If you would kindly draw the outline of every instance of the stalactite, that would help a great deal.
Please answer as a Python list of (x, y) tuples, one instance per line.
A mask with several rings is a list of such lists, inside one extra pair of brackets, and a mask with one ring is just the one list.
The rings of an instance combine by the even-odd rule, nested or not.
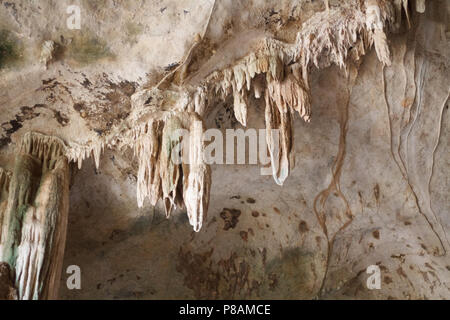
[(69, 148), (66, 148), (66, 155), (69, 160), (77, 163), (79, 169), (81, 169), (83, 161), (88, 158), (92, 155), (94, 159), (96, 167), (98, 170), (101, 155), (105, 148), (105, 143), (101, 140), (97, 141), (92, 141), (89, 145), (85, 146), (72, 143)]
[(202, 120), (195, 116), (191, 116), (190, 131), (189, 156), (189, 166), (185, 165), (183, 167), (183, 195), (190, 223), (193, 228), (196, 232), (200, 231), (208, 210), (210, 194), (211, 178), (211, 172), (209, 167), (204, 160), (204, 152), (205, 145), (203, 137), (204, 127)]
[(247, 116), (248, 105), (247, 98), (246, 94), (240, 91), (234, 91), (234, 112), (236, 120), (240, 122), (244, 127), (247, 125), (247, 121), (248, 115)]
[(181, 138), (175, 131), (183, 129), (181, 122), (181, 120), (176, 116), (171, 117), (165, 122), (162, 134), (162, 141), (160, 159), (159, 157), (160, 165), (160, 173), (162, 188), (162, 194), (167, 217), (169, 217), (173, 208), (176, 208), (178, 203), (177, 198), (179, 198), (178, 189), (178, 185), (182, 174), (180, 169), (180, 165), (173, 161), (175, 156), (176, 146), (181, 143)]
[[(158, 200), (162, 200), (168, 217), (174, 208), (186, 208), (189, 220), (195, 231), (199, 231), (206, 215), (209, 201), (209, 193), (211, 182), (211, 174), (209, 166), (204, 162), (203, 155), (205, 147), (203, 139), (204, 126), (202, 121), (196, 112), (184, 112), (162, 112), (157, 119), (151, 118), (148, 123), (134, 129), (130, 137), (123, 136), (124, 143), (134, 145), (135, 153), (139, 163), (137, 182), (138, 205), (143, 206), (145, 198), (149, 197), (151, 205), (156, 205)], [(146, 119), (146, 115), (140, 119)]]
[(65, 155), (65, 144), (58, 138), (46, 136), (36, 133), (27, 133), (22, 139), (15, 162), (15, 166), (9, 187), (9, 192), (2, 225), (0, 261), (6, 263), (14, 270), (19, 299), (53, 299), (57, 296), (64, 252), (68, 213), (69, 177), (69, 168), (67, 159)]
[(385, 66), (389, 66), (391, 64), (390, 53), (389, 47), (388, 47), (386, 34), (384, 30), (385, 28), (380, 7), (376, 0), (370, 0), (366, 9), (366, 26), (370, 33), (371, 31), (371, 43), (374, 43), (376, 52), (379, 59)]
[(150, 202), (154, 207), (157, 202), (162, 196), (160, 170), (159, 153), (160, 155), (161, 125), (159, 121), (152, 121), (147, 125), (136, 135), (135, 154), (139, 161), (139, 167), (137, 179), (137, 198), (139, 207), (143, 206), (145, 198), (149, 197)]
[(265, 114), (266, 124), (266, 136), (267, 144), (271, 160), (274, 180), (278, 185), (282, 185), (288, 176), (289, 175), (291, 158), (290, 160), (292, 148), (292, 121), (291, 112), (286, 105), (278, 104), (272, 100), (273, 93), (271, 94), (269, 88), (266, 92), (266, 110)]
[(309, 93), (302, 83), (300, 79), (297, 79), (291, 72), (282, 82), (273, 81), (267, 85), (268, 94), (273, 103), (282, 108), (286, 112), (290, 110), (293, 114), (296, 110), (305, 122), (310, 122), (311, 110)]

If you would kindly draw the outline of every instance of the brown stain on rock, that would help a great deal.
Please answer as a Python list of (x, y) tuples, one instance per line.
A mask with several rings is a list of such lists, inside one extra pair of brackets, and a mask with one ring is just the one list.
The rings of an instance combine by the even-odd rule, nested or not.
[(226, 230), (233, 229), (234, 229), (239, 221), (239, 218), (241, 214), (241, 211), (237, 209), (232, 209), (224, 208), (222, 212), (221, 211), (220, 216), (224, 221), (224, 226), (223, 230), (228, 231)]
[(284, 299), (305, 299), (312, 298), (316, 292), (314, 289), (318, 284), (317, 279), (314, 275), (315, 271), (311, 266), (315, 264), (315, 258), (314, 254), (304, 251), (300, 248), (294, 248), (292, 249), (283, 250), (281, 255), (272, 259), (267, 262), (265, 270), (268, 277), (269, 292), (273, 292), (273, 297)]
[(372, 232), (373, 237), (378, 240), (380, 239), (380, 234), (379, 230), (376, 230)]
[(43, 105), (36, 105), (33, 107), (24, 106), (20, 107), (20, 112), (15, 115), (14, 119), (3, 123), (0, 126), (3, 131), (3, 135), (0, 139), (0, 148), (8, 145), (11, 141), (11, 135), (16, 132), (23, 127), (23, 123), (26, 121), (32, 120), (40, 115), (40, 113), (35, 112), (35, 108)]
[(245, 299), (254, 296), (259, 289), (261, 282), (251, 278), (251, 266), (246, 260), (241, 258), (236, 252), (231, 253), (229, 258), (212, 261), (213, 248), (203, 253), (192, 253), (191, 251), (180, 248), (178, 257), (177, 272), (183, 274), (184, 278), (184, 285), (193, 291), (194, 295), (197, 299)]
[(406, 274), (402, 268), (403, 267), (399, 267), (396, 271), (398, 275), (400, 275), (402, 277), (407, 279), (408, 278)]
[(193, 252), (190, 248), (180, 247), (176, 269), (183, 277), (184, 285), (193, 291), (193, 295), (197, 299), (257, 299), (261, 297), (266, 297), (288, 299), (313, 298), (315, 278), (311, 266), (314, 262), (314, 256), (297, 248), (286, 250), (279, 256), (267, 262), (267, 248), (261, 249), (257, 252), (253, 249), (245, 249), (238, 252), (233, 251), (229, 255), (217, 260), (213, 259), (214, 247), (203, 252)]
[(411, 105), (414, 103), (414, 99), (412, 98), (407, 98), (403, 99), (401, 103), (404, 108), (408, 108), (412, 106)]
[[(135, 93), (137, 84), (129, 81), (112, 82), (105, 73), (102, 78), (94, 83), (85, 78), (81, 85), (95, 95), (97, 99), (89, 104), (82, 101), (76, 101), (73, 106), (73, 109), (78, 112), (80, 116), (84, 119), (89, 127), (100, 135), (104, 135), (110, 131), (112, 127), (118, 124), (129, 116), (131, 109), (131, 96)], [(101, 92), (97, 92), (100, 87), (107, 88)]]
[(378, 204), (380, 197), (380, 188), (378, 183), (377, 183), (374, 188), (373, 190), (375, 198)]
[(308, 232), (309, 230), (309, 228), (306, 222), (307, 221), (301, 221), (299, 224), (299, 229), (300, 233), (303, 233), (301, 234)]
[(268, 277), (269, 279), (269, 290), (274, 291), (278, 285), (278, 275), (275, 273), (270, 273)]

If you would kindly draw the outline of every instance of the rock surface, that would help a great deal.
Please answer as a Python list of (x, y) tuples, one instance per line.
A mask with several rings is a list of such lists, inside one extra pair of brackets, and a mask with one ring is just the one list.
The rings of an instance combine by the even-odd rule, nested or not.
[[(63, 271), (70, 265), (79, 265), (82, 272), (82, 290), (67, 290), (67, 274), (62, 273), (60, 297), (64, 299), (115, 298), (119, 299), (232, 298), (301, 299), (321, 298), (358, 299), (450, 299), (450, 265), (448, 233), (450, 229), (449, 97), (450, 7), (446, 1), (409, 1), (407, 11), (401, 6), (405, 1), (329, 1), (329, 10), (322, 1), (175, 1), (81, 1), (81, 30), (69, 30), (66, 26), (68, 1), (33, 3), (23, 0), (12, 3), (0, 0), (0, 48), (10, 54), (0, 61), (0, 166), (12, 172), (16, 149), (26, 132), (36, 131), (63, 139), (72, 151), (67, 156), (83, 165), (74, 175), (70, 192), (70, 209)], [(134, 156), (132, 148), (116, 148), (122, 142), (133, 141), (128, 126), (144, 116), (149, 106), (171, 111), (185, 97), (173, 88), (182, 88), (197, 98), (193, 110), (203, 117), (205, 128), (267, 128), (267, 115), (264, 91), (283, 92), (272, 105), (288, 109), (294, 100), (300, 101), (292, 120), (292, 134), (285, 141), (286, 158), (279, 159), (281, 169), (272, 176), (262, 176), (256, 165), (212, 165), (208, 215), (193, 215), (205, 202), (189, 202), (188, 209), (177, 208), (166, 220), (167, 206), (161, 201), (153, 208), (155, 197), (141, 191), (152, 186), (140, 178), (149, 174), (139, 168), (153, 161)], [(235, 65), (245, 64), (249, 53), (257, 52), (266, 38), (283, 55), (269, 78), (255, 76), (250, 83)], [(349, 17), (346, 32), (354, 25), (361, 41), (333, 39), (331, 48), (316, 31), (342, 24), (342, 17)], [(290, 48), (308, 48), (293, 57), (312, 61), (306, 68), (301, 68), (295, 81), (276, 82), (280, 70), (286, 73)], [(368, 290), (366, 268), (375, 264), (381, 269), (381, 290)], [(219, 84), (229, 92), (212, 103), (208, 98), (207, 83)], [(236, 81), (227, 86), (213, 76), (232, 66)], [(137, 153), (152, 154), (144, 138), (142, 145), (135, 145)], [(51, 40), (55, 47), (44, 55), (45, 64), (39, 59)], [(176, 200), (169, 185), (166, 199)], [(197, 217), (204, 218), (202, 230), (197, 233), (199, 225)], [(380, 10), (366, 11), (374, 3)], [(253, 95), (244, 94), (249, 84)], [(285, 78), (293, 80), (294, 70)]]

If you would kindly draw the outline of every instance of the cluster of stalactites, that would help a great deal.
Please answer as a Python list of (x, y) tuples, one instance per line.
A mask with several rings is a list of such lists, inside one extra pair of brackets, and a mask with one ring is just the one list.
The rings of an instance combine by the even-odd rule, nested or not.
[[(191, 102), (188, 106), (188, 110), (197, 112), (200, 116), (204, 115), (208, 108), (208, 103), (213, 102), (215, 97), (225, 100), (228, 96), (232, 95), (234, 100), (234, 111), (236, 119), (245, 127), (247, 124), (247, 111), (249, 98), (251, 94), (258, 99), (263, 96), (264, 89), (270, 83), (283, 81), (288, 71), (286, 67), (292, 59), (292, 55), (288, 48), (289, 46), (281, 42), (271, 39), (265, 39), (258, 50), (249, 54), (232, 66), (223, 70), (219, 70), (215, 71), (204, 80), (204, 84), (200, 85), (195, 91)], [(307, 89), (301, 80), (297, 85)]]
[(234, 116), (243, 126), (247, 126), (249, 100), (252, 93), (256, 99), (265, 97), (266, 105), (266, 138), (271, 159), (274, 178), (277, 184), (282, 186), (289, 173), (293, 134), (291, 122), (297, 112), (305, 122), (309, 122), (311, 118), (311, 106), (308, 81), (306, 71), (300, 64), (295, 63), (288, 66), (288, 61), (292, 59), (292, 55), (283, 54), (288, 50), (281, 50), (282, 44), (275, 41), (265, 41), (264, 49), (256, 53), (252, 53), (234, 66), (220, 72), (216, 71), (209, 77), (206, 85), (198, 88), (188, 109), (202, 115), (206, 112), (208, 103), (214, 100), (211, 95), (218, 96), (225, 100), (227, 96), (232, 95), (234, 102)]
[(47, 136), (36, 132), (28, 132), (23, 136), (19, 151), (20, 153), (29, 155), (41, 161), (43, 171), (52, 170), (55, 168), (57, 161), (66, 155), (66, 146), (64, 142), (60, 139), (56, 137), (51, 136)]
[[(304, 24), (294, 43), (289, 44), (266, 37), (260, 45), (243, 58), (223, 70), (214, 70), (197, 85), (186, 84), (185, 91), (160, 90), (156, 88), (135, 93), (134, 111), (129, 118), (128, 131), (113, 135), (111, 139), (101, 139), (86, 146), (71, 145), (66, 152), (69, 160), (78, 161), (79, 167), (84, 159), (92, 155), (98, 168), (100, 156), (105, 146), (134, 146), (139, 163), (137, 194), (138, 205), (142, 206), (147, 196), (153, 206), (159, 199), (163, 200), (168, 216), (174, 207), (185, 206), (195, 230), (199, 230), (202, 218), (206, 213), (209, 199), (210, 172), (208, 166), (174, 165), (170, 159), (173, 145), (179, 142), (171, 139), (171, 133), (177, 128), (186, 128), (193, 133), (201, 130), (192, 124), (187, 125), (177, 112), (185, 110), (185, 114), (205, 116), (210, 106), (218, 99), (224, 100), (233, 96), (235, 117), (243, 126), (247, 125), (249, 100), (252, 94), (256, 99), (264, 98), (266, 105), (265, 117), (268, 149), (271, 158), (274, 180), (281, 186), (289, 174), (293, 141), (292, 122), (296, 111), (306, 123), (311, 120), (311, 102), (308, 75), (310, 67), (324, 68), (333, 64), (346, 69), (350, 60), (358, 61), (373, 46), (382, 65), (391, 65), (390, 55), (386, 34), (402, 17), (397, 10), (405, 10), (409, 23), (408, 0), (366, 0), (362, 10), (352, 9), (330, 9), (317, 13)], [(133, 124), (146, 114), (148, 118), (144, 125), (138, 125), (136, 130)], [(417, 11), (424, 10), (425, 1), (416, 0)], [(150, 92), (157, 93), (158, 99), (141, 99)], [(173, 105), (176, 99), (176, 112), (170, 112), (165, 105)], [(202, 150), (202, 142), (194, 142), (193, 150)], [(151, 107), (143, 102), (152, 100)], [(167, 114), (161, 119), (160, 112)]]
[(266, 109), (265, 113), (266, 133), (266, 140), (268, 149), (270, 156), (274, 180), (279, 185), (283, 185), (290, 172), (293, 147), (293, 129), (292, 122), (296, 112), (307, 122), (309, 122), (311, 113), (309, 92), (305, 88), (301, 79), (292, 72), (282, 81), (273, 81), (268, 84), (265, 93), (265, 99)]
[[(211, 172), (209, 166), (205, 163), (203, 153), (205, 147), (203, 138), (204, 128), (202, 120), (194, 114), (186, 113), (173, 114), (166, 119), (152, 120), (133, 131), (135, 139), (134, 150), (139, 162), (139, 166), (137, 178), (137, 197), (138, 205), (142, 207), (147, 196), (153, 206), (161, 199), (164, 205), (167, 217), (169, 217), (174, 208), (186, 208), (190, 223), (196, 232), (200, 230), (208, 209), (211, 180)], [(185, 129), (188, 135), (182, 134)]]
[(357, 60), (366, 53), (369, 48), (374, 44), (379, 60), (385, 65), (390, 65), (390, 56), (388, 44), (386, 38), (386, 33), (388, 28), (395, 20), (391, 4), (387, 3), (380, 6), (380, 2), (368, 0), (366, 4), (365, 12), (359, 10), (341, 9), (333, 9), (315, 14), (308, 22), (304, 24), (302, 30), (298, 33), (295, 46), (296, 58), (302, 65), (307, 66), (311, 64), (319, 68), (323, 68), (334, 64), (342, 68), (346, 67), (350, 59)]
[[(288, 72), (286, 67), (295, 63), (299, 65), (301, 76), (298, 85), (304, 90), (309, 90), (308, 77), (308, 69), (313, 65), (320, 69), (334, 64), (345, 69), (350, 59), (358, 60), (373, 44), (381, 62), (385, 65), (390, 65), (390, 54), (386, 36), (386, 29), (396, 20), (392, 5), (383, 1), (369, 0), (366, 4), (365, 12), (355, 9), (332, 9), (317, 13), (304, 24), (301, 31), (297, 35), (296, 42), (291, 45), (269, 38), (265, 38), (257, 49), (251, 52), (231, 66), (221, 70), (214, 70), (193, 92), (191, 102), (188, 107), (190, 111), (194, 111), (203, 116), (206, 112), (210, 103), (214, 101), (214, 97), (219, 97), (223, 100), (232, 95), (234, 99), (235, 113), (236, 119), (245, 127), (247, 123), (247, 114), (248, 96), (252, 92), (256, 98), (262, 97), (264, 89), (271, 83), (283, 81)], [(301, 115), (306, 122), (310, 115)]]
[(380, 7), (378, 1), (367, 1), (365, 12), (354, 9), (333, 9), (318, 13), (305, 23), (298, 35), (295, 43), (291, 45), (269, 38), (264, 39), (259, 48), (226, 69), (213, 71), (193, 92), (191, 100), (187, 107), (189, 111), (196, 111), (201, 117), (207, 113), (208, 107), (218, 97), (223, 101), (229, 96), (233, 96), (235, 117), (243, 126), (247, 126), (249, 97), (252, 93), (256, 99), (264, 97), (266, 104), (266, 128), (268, 148), (271, 158), (274, 180), (282, 186), (289, 173), (292, 144), (292, 121), (296, 111), (304, 121), (309, 122), (311, 118), (311, 103), (308, 79), (308, 71), (310, 67), (324, 68), (334, 64), (345, 69), (350, 59), (359, 60), (371, 46), (375, 46), (379, 60), (385, 65), (390, 65), (390, 54), (385, 32), (386, 26), (392, 22), (391, 5), (386, 3)]
[(104, 140), (99, 140), (94, 142), (89, 145), (85, 146), (86, 145), (80, 145), (72, 143), (68, 149), (67, 147), (66, 155), (69, 161), (78, 163), (78, 168), (81, 169), (83, 161), (88, 158), (92, 155), (97, 169), (100, 164), (100, 158), (105, 148), (105, 144)]
[[(143, 206), (147, 197), (150, 204), (155, 206), (159, 200), (163, 202), (168, 219), (175, 208), (186, 208), (189, 220), (195, 231), (199, 232), (208, 210), (211, 181), (211, 168), (205, 163), (203, 152), (205, 147), (203, 136), (205, 128), (202, 120), (196, 113), (180, 111), (168, 111), (154, 110), (149, 115), (141, 105), (144, 98), (135, 97), (137, 101), (131, 117), (135, 126), (131, 129), (121, 130), (110, 137), (100, 139), (86, 146), (73, 143), (66, 149), (66, 155), (70, 161), (77, 162), (80, 169), (84, 160), (92, 155), (97, 168), (99, 167), (100, 157), (106, 146), (113, 148), (125, 149), (131, 146), (138, 161), (137, 186), (137, 202), (139, 207)], [(159, 90), (151, 90), (143, 93), (152, 93), (158, 95)], [(180, 158), (175, 155), (178, 151), (182, 153)], [(142, 120), (147, 116), (149, 120)], [(187, 132), (185, 136), (182, 131)]]

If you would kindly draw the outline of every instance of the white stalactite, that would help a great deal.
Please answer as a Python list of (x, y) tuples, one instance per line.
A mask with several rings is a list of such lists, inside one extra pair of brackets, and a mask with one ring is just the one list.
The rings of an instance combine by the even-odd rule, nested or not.
[[(203, 137), (204, 129), (202, 120), (194, 116), (191, 117), (190, 130), (189, 157), (189, 166), (183, 166), (183, 195), (190, 223), (195, 232), (199, 232), (208, 210), (210, 193), (211, 179), (211, 172), (209, 167), (204, 160), (204, 152), (205, 146)], [(188, 172), (184, 171), (188, 168)]]
[(135, 154), (139, 162), (139, 166), (137, 178), (137, 198), (139, 207), (143, 207), (145, 198), (148, 197), (152, 205), (155, 206), (157, 202), (162, 196), (160, 170), (160, 165), (159, 158), (161, 133), (160, 135), (161, 126), (158, 121), (152, 121), (147, 125), (137, 135), (135, 147)]

